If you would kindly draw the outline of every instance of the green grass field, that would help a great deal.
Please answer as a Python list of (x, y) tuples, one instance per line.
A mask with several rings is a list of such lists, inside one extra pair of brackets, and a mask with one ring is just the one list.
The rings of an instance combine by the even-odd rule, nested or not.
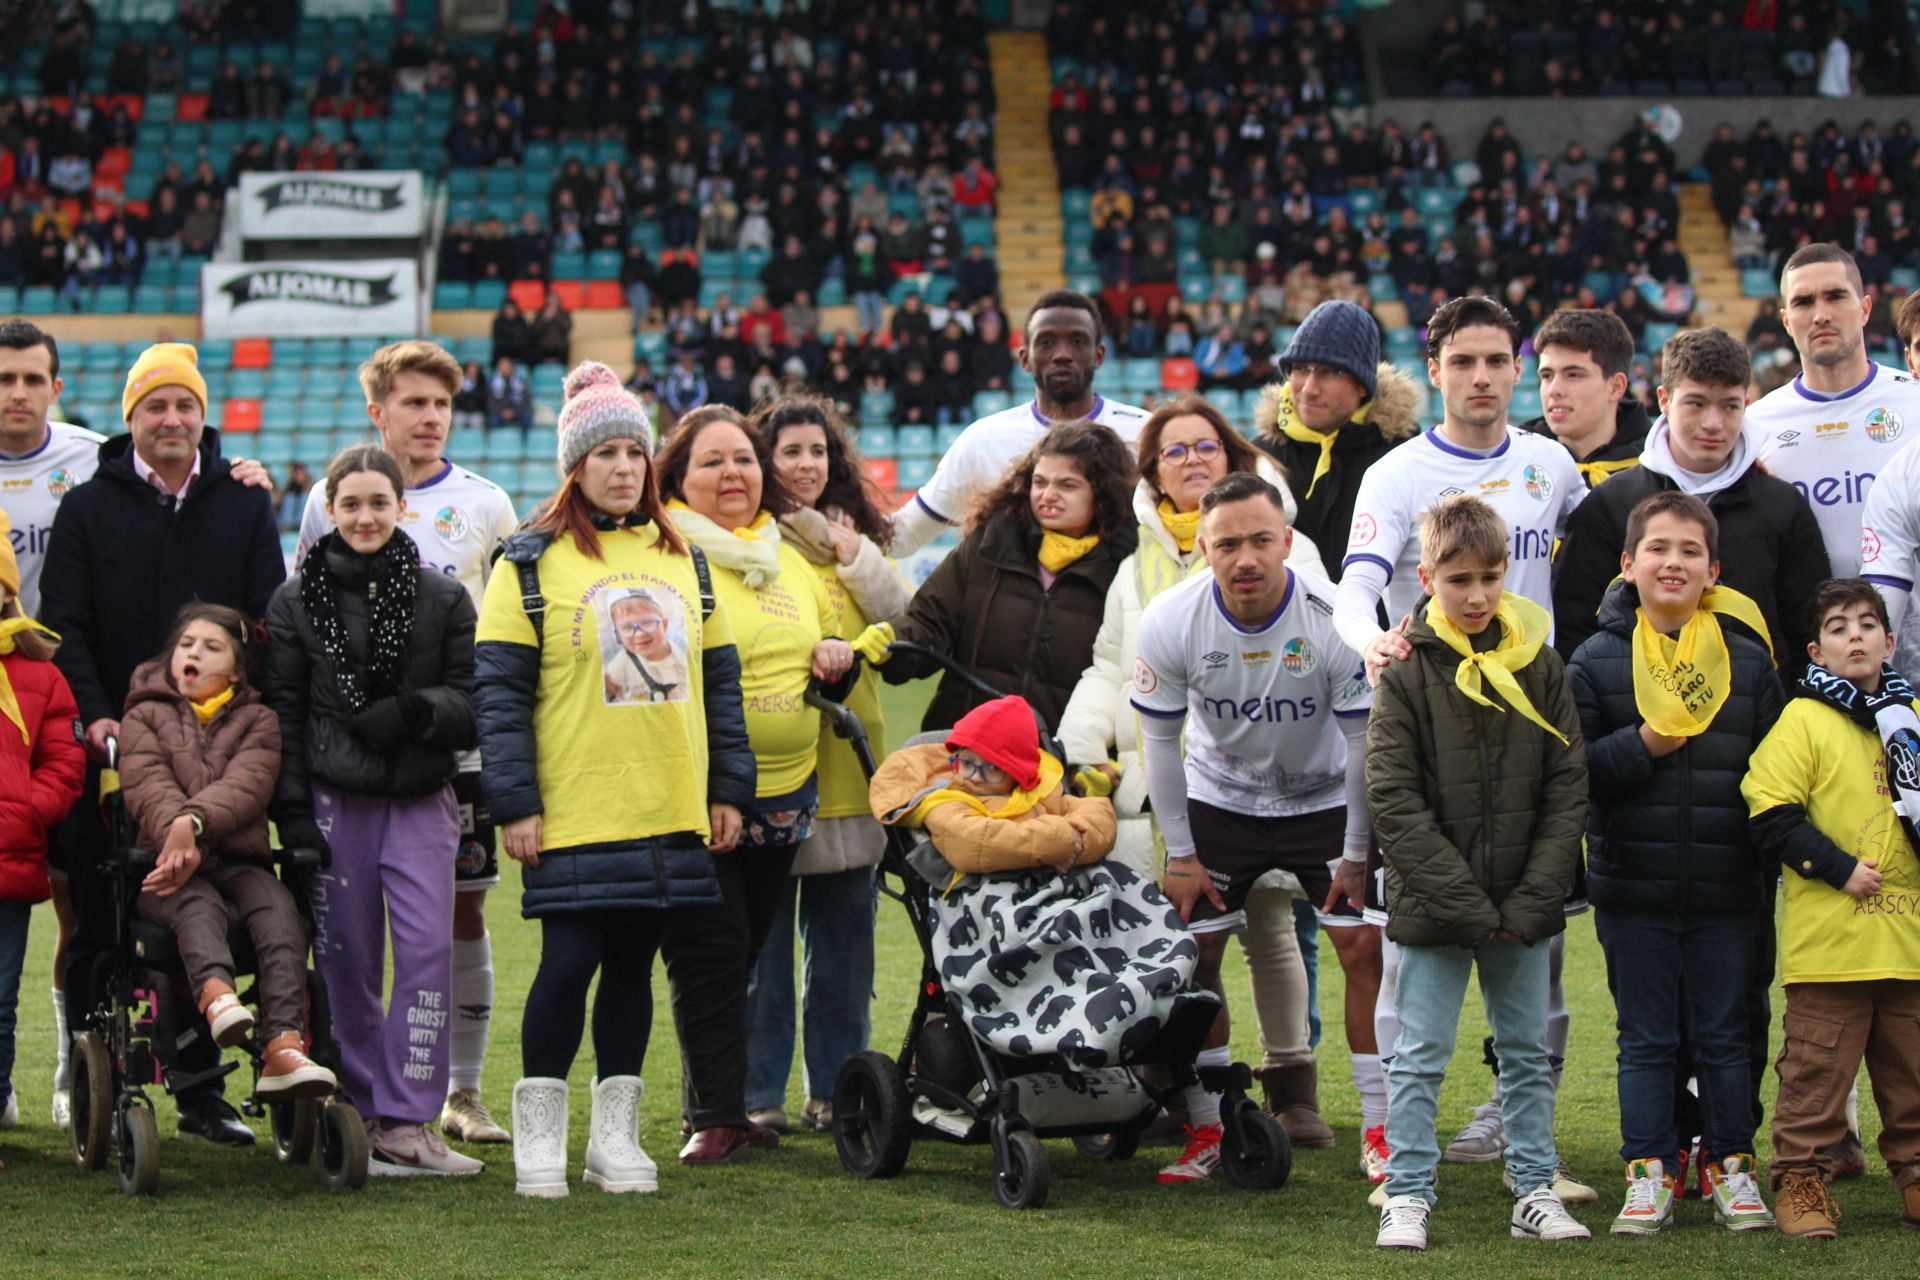
[[(1606, 1198), (1580, 1215), (1601, 1237), (1584, 1244), (1550, 1246), (1509, 1239), (1499, 1166), (1444, 1166), (1432, 1248), (1423, 1258), (1382, 1254), (1370, 1247), (1375, 1221), (1357, 1165), (1357, 1102), (1347, 1076), (1338, 964), (1324, 946), (1321, 997), (1328, 1033), (1321, 1047), (1323, 1107), (1341, 1136), (1336, 1150), (1298, 1153), (1291, 1183), (1275, 1192), (1247, 1194), (1224, 1184), (1161, 1189), (1151, 1175), (1173, 1152), (1153, 1148), (1118, 1166), (1084, 1162), (1065, 1141), (1049, 1143), (1054, 1191), (1045, 1210), (1016, 1214), (996, 1207), (988, 1185), (989, 1151), (927, 1142), (916, 1147), (903, 1176), (863, 1184), (842, 1172), (829, 1139), (801, 1134), (739, 1166), (692, 1172), (677, 1166), (677, 1066), (663, 974), (655, 976), (656, 1014), (641, 1138), (663, 1169), (658, 1195), (611, 1197), (579, 1185), (593, 1065), (588, 1045), (573, 1069), (572, 1196), (558, 1203), (515, 1198), (509, 1148), (471, 1148), (490, 1162), (478, 1179), (374, 1181), (359, 1193), (326, 1194), (313, 1168), (278, 1167), (267, 1148), (232, 1153), (172, 1140), (172, 1103), (162, 1101), (163, 1164), (158, 1198), (123, 1199), (110, 1172), (82, 1176), (47, 1118), (52, 1028), (47, 991), (53, 917), (41, 909), (23, 988), (16, 1083), (25, 1125), (0, 1133), (1, 1277), (50, 1276), (755, 1276), (1343, 1276), (1880, 1275), (1911, 1270), (1917, 1238), (1898, 1226), (1898, 1199), (1872, 1146), (1877, 1123), (1865, 1098), (1869, 1175), (1839, 1189), (1847, 1213), (1839, 1242), (1791, 1245), (1769, 1232), (1735, 1239), (1690, 1200), (1665, 1238), (1625, 1242), (1604, 1238), (1619, 1186), (1610, 999), (1589, 916), (1573, 923), (1567, 969), (1574, 1038), (1559, 1109), (1560, 1149)], [(537, 928), (518, 917), (515, 873), (489, 902), (499, 983), (486, 1093), (504, 1120), (518, 1068), (519, 1015), (537, 958)], [(896, 903), (882, 902), (875, 1046), (896, 1050), (918, 975), (918, 956)], [(1477, 1046), (1485, 1025), (1472, 997), (1460, 1035), (1464, 1051), (1442, 1102), (1447, 1135), (1489, 1087)], [(894, 736), (913, 730), (925, 689), (888, 691)], [(1235, 1027), (1236, 1056), (1249, 1060), (1257, 1051), (1250, 1016)], [(1237, 959), (1230, 959), (1230, 991), (1246, 991)], [(796, 1066), (791, 1107), (798, 1113), (801, 1080)]]

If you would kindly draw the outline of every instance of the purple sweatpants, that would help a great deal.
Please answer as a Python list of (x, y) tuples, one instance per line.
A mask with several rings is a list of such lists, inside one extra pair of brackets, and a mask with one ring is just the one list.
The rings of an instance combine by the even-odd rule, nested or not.
[[(341, 792), (317, 783), (313, 790), (316, 821), (331, 845), (331, 866), (314, 880), (315, 961), (328, 989), (335, 1034), (341, 1048), (341, 1083), (365, 1116), (399, 1124), (421, 1124), (438, 1118), (446, 1093), (452, 1022), (451, 963), (455, 857), (460, 835), (458, 810), (451, 786), (424, 797), (387, 798)], [(391, 1008), (383, 998), (384, 948), (391, 929), (394, 971)]]

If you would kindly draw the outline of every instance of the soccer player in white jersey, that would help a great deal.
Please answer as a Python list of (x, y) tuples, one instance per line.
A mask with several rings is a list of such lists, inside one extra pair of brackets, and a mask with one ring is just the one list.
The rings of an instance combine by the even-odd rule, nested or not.
[(1018, 358), (1022, 368), (1034, 377), (1035, 399), (971, 423), (944, 454), (926, 485), (894, 517), (895, 532), (889, 550), (896, 558), (913, 553), (947, 527), (961, 523), (976, 496), (1000, 481), (1006, 470), (1055, 425), (1086, 418), (1110, 428), (1132, 449), (1148, 415), (1144, 409), (1105, 399), (1093, 390), (1093, 377), (1106, 356), (1097, 304), (1074, 290), (1058, 290), (1043, 294), (1029, 314)]
[[(1333, 614), (1340, 635), (1374, 670), (1413, 653), (1401, 631), (1424, 596), (1418, 573), (1420, 524), (1431, 507), (1458, 493), (1475, 494), (1495, 510), (1512, 532), (1506, 588), (1552, 611), (1552, 556), (1572, 512), (1589, 490), (1571, 455), (1558, 441), (1508, 424), (1508, 409), (1520, 376), (1518, 323), (1501, 304), (1484, 297), (1461, 297), (1441, 306), (1429, 323), (1429, 379), (1442, 394), (1444, 418), (1432, 431), (1402, 443), (1363, 476)], [(1496, 1080), (1494, 1095), (1448, 1146), (1445, 1158), (1455, 1162), (1493, 1162), (1503, 1155), (1504, 1135)], [(1399, 1027), (1393, 1008), (1398, 968), (1398, 947), (1383, 939), (1383, 980), (1376, 1012), (1376, 1035), (1382, 1060), (1391, 1058)], [(1568, 1020), (1561, 976), (1563, 943), (1554, 942), (1549, 1030), (1550, 1049), (1558, 1061), (1566, 1055)], [(1563, 1170), (1554, 1187), (1564, 1200), (1581, 1202), (1598, 1197)], [(1384, 594), (1393, 629), (1382, 630), (1376, 611)], [(1384, 913), (1375, 909), (1368, 916), (1384, 926)]]
[[(1168, 850), (1164, 891), (1191, 927), (1201, 949), (1196, 981), (1226, 999), (1219, 971), (1228, 933), (1245, 925), (1244, 903), (1255, 882), (1272, 870), (1291, 872), (1314, 904), (1328, 901), (1333, 886), (1329, 864), (1346, 857), (1364, 865), (1369, 839), (1362, 756), (1371, 694), (1358, 655), (1341, 641), (1332, 624), (1332, 584), (1285, 564), (1292, 538), (1281, 494), (1253, 473), (1233, 473), (1216, 482), (1202, 499), (1198, 546), (1210, 569), (1160, 593), (1142, 614), (1131, 698), (1141, 719), (1149, 797)], [(1220, 1096), (1195, 1085), (1186, 1096), (1191, 1140), (1181, 1158), (1158, 1175), (1163, 1184), (1205, 1179), (1220, 1160)], [(1229, 1018), (1223, 1006), (1197, 1060), (1201, 1068), (1228, 1065)]]
[(1920, 436), (1920, 382), (1870, 360), (1863, 332), (1872, 307), (1853, 256), (1836, 244), (1804, 245), (1788, 258), (1781, 277), (1782, 320), (1800, 355), (1802, 373), (1746, 408), (1746, 422), (1761, 433), (1760, 460), (1772, 474), (1794, 485), (1808, 500), (1819, 525), (1834, 576), (1849, 577), (1862, 571), (1861, 531), (1867, 500), (1880, 474)]
[[(463, 379), (458, 361), (436, 344), (412, 339), (380, 348), (358, 371), (370, 417), (384, 448), (399, 464), (406, 479), (404, 529), (419, 548), (422, 567), (455, 576), (479, 605), (497, 545), (515, 530), (517, 522), (511, 499), (501, 487), (443, 457), (452, 417), (452, 399)], [(486, 891), (498, 883), (496, 839), (480, 793), (478, 754), (463, 755), (454, 789), (461, 810), (463, 837), (455, 868), (457, 887), (453, 925), (453, 979), (454, 1017), (448, 1098), (440, 1122), (447, 1136), (471, 1142), (507, 1143), (511, 1136), (493, 1120), (481, 1097), (481, 1079), (493, 1000), (494, 974), (484, 914)], [(323, 481), (311, 489), (300, 530), (299, 556), (330, 529)]]

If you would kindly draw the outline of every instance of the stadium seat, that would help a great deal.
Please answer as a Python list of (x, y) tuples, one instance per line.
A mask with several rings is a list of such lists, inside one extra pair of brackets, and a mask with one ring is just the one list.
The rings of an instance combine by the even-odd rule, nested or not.
[(260, 400), (266, 397), (268, 386), (268, 372), (261, 369), (236, 369), (229, 376), (227, 386), (229, 395), (243, 399)]
[(550, 276), (556, 279), (581, 279), (587, 275), (587, 258), (583, 252), (556, 251), (551, 255)]
[(235, 339), (232, 350), (231, 367), (235, 369), (265, 369), (273, 363), (273, 346), (271, 340), (262, 338)]
[(550, 285), (552, 294), (560, 299), (563, 308), (569, 312), (583, 308), (586, 304), (586, 285), (576, 278), (556, 278)]
[[(622, 264), (622, 256), (619, 251), (610, 249), (598, 249), (588, 254), (585, 275), (590, 281), (612, 281), (616, 282), (620, 279)], [(554, 275), (566, 274), (555, 270)]]
[(543, 281), (528, 279), (513, 280), (506, 293), (513, 298), (523, 311), (529, 313), (537, 312), (544, 302), (546, 291), (546, 285)]
[(1193, 360), (1186, 358), (1170, 358), (1161, 362), (1160, 385), (1169, 392), (1192, 392), (1198, 389), (1198, 370)]
[(232, 365), (235, 344), (233, 340), (205, 338), (197, 341), (198, 365), (204, 371), (229, 369)]
[(55, 291), (49, 286), (30, 286), (21, 291), (18, 310), (27, 315), (50, 315), (55, 313), (57, 306)]
[(1659, 351), (1669, 339), (1680, 331), (1680, 325), (1671, 322), (1657, 321), (1647, 323), (1639, 345), (1640, 350), (1649, 354)]
[(1760, 268), (1742, 269), (1741, 276), (1741, 288), (1743, 297), (1757, 299), (1777, 296), (1777, 284), (1771, 272)]
[(436, 284), (434, 294), (434, 305), (437, 310), (465, 309), (473, 307), (473, 285), (464, 281), (441, 281)]
[(876, 423), (859, 427), (856, 434), (857, 447), (870, 459), (895, 457), (898, 452), (894, 429), (886, 425)]
[(300, 428), (307, 420), (302, 404), (296, 401), (270, 399), (262, 404), (259, 425), (260, 430), (264, 433), (279, 433), (290, 434)]
[(932, 458), (937, 456), (937, 438), (933, 427), (921, 425), (905, 425), (896, 430), (896, 456), (903, 460), (921, 458)]
[(260, 432), (262, 426), (263, 412), (261, 401), (256, 398), (246, 397), (229, 399), (225, 402), (222, 421), (222, 432), (230, 434), (247, 434)]
[(616, 310), (625, 308), (628, 303), (623, 289), (617, 280), (592, 280), (585, 285), (584, 307), (593, 310)]
[(898, 487), (902, 490), (916, 490), (922, 487), (931, 479), (937, 464), (932, 457), (899, 458), (897, 465)]
[(476, 281), (472, 287), (472, 306), (477, 309), (496, 311), (502, 306), (508, 295), (508, 288), (506, 282), (497, 280)]
[(898, 464), (893, 458), (867, 456), (862, 461), (862, 473), (869, 484), (883, 492), (892, 492), (898, 488), (899, 480)]
[(983, 417), (1009, 409), (1012, 403), (1010, 393), (1004, 390), (988, 390), (976, 391), (971, 405), (976, 418)]
[(951, 423), (946, 425), (939, 426), (936, 430), (936, 440), (938, 451), (942, 456), (956, 444), (960, 436), (966, 429), (966, 423)]

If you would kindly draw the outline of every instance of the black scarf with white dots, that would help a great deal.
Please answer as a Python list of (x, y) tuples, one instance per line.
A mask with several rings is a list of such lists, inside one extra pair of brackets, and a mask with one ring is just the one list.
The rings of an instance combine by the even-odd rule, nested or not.
[[(364, 710), (369, 703), (399, 692), (408, 653), (410, 631), (418, 596), (420, 559), (416, 544), (402, 531), (396, 530), (383, 548), (367, 557), (353, 551), (335, 534), (326, 535), (311, 548), (302, 566), (301, 597), (311, 623), (335, 669), (338, 687), (350, 715)], [(341, 592), (363, 592), (368, 599), (370, 620), (365, 668), (351, 659), (347, 630), (338, 605)], [(336, 554), (355, 569), (345, 581), (330, 561)]]

